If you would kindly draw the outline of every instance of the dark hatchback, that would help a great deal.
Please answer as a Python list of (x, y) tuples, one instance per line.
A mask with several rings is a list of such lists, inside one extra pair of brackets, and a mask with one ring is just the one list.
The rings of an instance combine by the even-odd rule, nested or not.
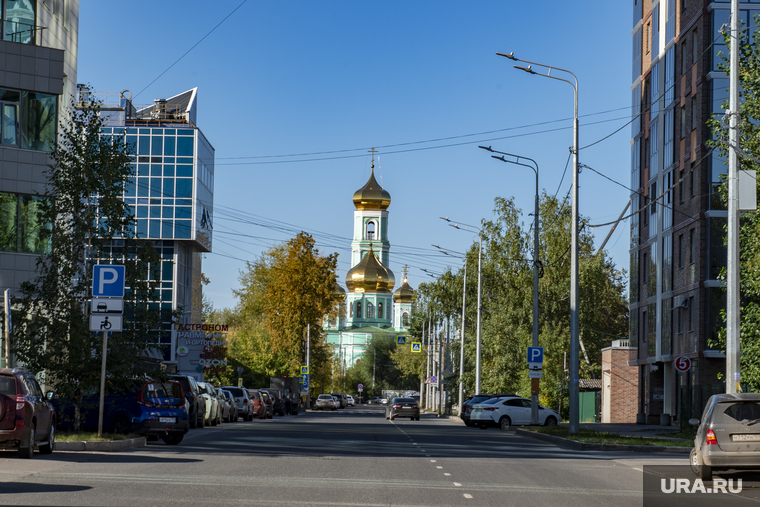
[(394, 420), (397, 417), (408, 417), (412, 420), (420, 420), (420, 411), (418, 402), (414, 398), (400, 397), (395, 397), (386, 407), (386, 419)]
[[(152, 439), (160, 438), (168, 445), (178, 445), (189, 430), (189, 417), (186, 398), (180, 382), (147, 380), (133, 384), (126, 392), (107, 392), (105, 397), (103, 423), (104, 430), (114, 433), (138, 433)], [(98, 426), (99, 410), (99, 392), (94, 392), (83, 397), (81, 413), (82, 429), (96, 430)], [(74, 404), (69, 400), (64, 400), (53, 397), (53, 402), (60, 414), (59, 428), (74, 428)]]
[(48, 402), (34, 376), (24, 368), (1, 368), (0, 373), (0, 448), (17, 448), (20, 458), (32, 458), (36, 446), (41, 454), (48, 454), (53, 453), (56, 427), (56, 414), (52, 405)]

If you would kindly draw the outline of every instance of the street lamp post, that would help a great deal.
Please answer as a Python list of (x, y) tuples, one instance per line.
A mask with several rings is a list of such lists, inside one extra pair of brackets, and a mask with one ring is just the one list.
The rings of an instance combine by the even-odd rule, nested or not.
[(481, 304), (482, 272), (481, 268), (482, 264), (482, 229), (474, 226), (453, 221), (446, 217), (439, 217), (448, 222), (450, 226), (454, 227), (455, 229), (478, 233), (479, 240), (478, 261), (478, 279), (477, 302), (476, 340), (476, 373), (475, 394), (481, 394)]
[[(539, 168), (538, 164), (532, 159), (508, 153), (493, 150), (489, 147), (479, 147), (493, 153), (498, 153), (503, 156), (498, 157), (492, 155), (492, 158), (505, 162), (530, 168), (535, 174), (536, 186), (534, 216), (535, 217), (534, 236), (533, 269), (533, 316), (532, 343), (533, 347), (539, 347), (539, 329), (538, 325), (539, 319), (539, 292), (538, 288), (539, 274)], [(538, 394), (531, 393), (531, 425), (538, 425)], [(520, 159), (530, 161), (533, 165), (521, 163)], [(504, 156), (515, 157), (517, 160), (508, 160)]]
[[(458, 415), (461, 416), (463, 407), (463, 385), (464, 363), (464, 351), (465, 329), (466, 294), (467, 268), (467, 260), (465, 254), (458, 252), (453, 252), (455, 257), (461, 255), (464, 259), (463, 292), (462, 315), (461, 327), (460, 331), (461, 335), (460, 342), (460, 367), (459, 376), (460, 380), (459, 384), (458, 401)], [(440, 250), (447, 255), (451, 255), (450, 251), (444, 249), (437, 245), (431, 245)]]
[[(570, 298), (571, 327), (569, 369), (570, 378), (569, 387), (569, 434), (578, 434), (579, 430), (579, 300), (578, 269), (579, 258), (578, 245), (578, 177), (579, 173), (578, 152), (578, 79), (571, 71), (543, 64), (520, 59), (515, 57), (513, 53), (495, 53), (498, 55), (516, 61), (527, 63), (528, 67), (516, 65), (514, 67), (534, 75), (537, 75), (568, 83), (573, 87), (574, 95), (573, 152), (572, 202), (571, 247), (571, 264), (570, 275), (571, 279)], [(572, 76), (573, 80), (557, 77), (551, 74), (552, 71), (564, 72)], [(546, 74), (534, 72), (533, 66), (549, 69)]]

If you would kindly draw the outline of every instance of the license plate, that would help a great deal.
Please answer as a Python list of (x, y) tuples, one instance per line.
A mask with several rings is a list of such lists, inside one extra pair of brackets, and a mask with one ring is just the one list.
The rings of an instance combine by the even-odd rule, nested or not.
[(176, 423), (176, 417), (160, 417), (159, 420), (160, 423), (168, 423), (172, 424)]
[(760, 441), (760, 434), (734, 434), (736, 435), (732, 435), (732, 441)]

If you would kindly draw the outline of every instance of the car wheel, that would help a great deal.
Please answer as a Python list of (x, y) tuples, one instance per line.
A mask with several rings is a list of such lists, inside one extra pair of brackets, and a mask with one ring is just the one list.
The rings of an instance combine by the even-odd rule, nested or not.
[(198, 428), (202, 428), (201, 429), (205, 427), (205, 418), (203, 414), (201, 414), (200, 417), (200, 419), (198, 423)]
[(34, 449), (35, 441), (35, 428), (32, 424), (28, 436), (25, 442), (20, 445), (18, 452), (20, 458), (29, 459), (33, 458)]
[(697, 455), (699, 466), (699, 478), (703, 481), (712, 481), (712, 467), (704, 464), (703, 458), (698, 454)]
[(391, 421), (394, 421), (396, 417), (397, 416), (391, 415), (390, 418)]
[(123, 415), (120, 415), (115, 418), (112, 424), (112, 430), (114, 434), (118, 434), (123, 435), (127, 434), (131, 432), (131, 425), (127, 417)]
[(273, 418), (273, 414), (271, 414), (267, 413), (267, 419), (271, 419)]
[(51, 424), (50, 431), (47, 444), (39, 446), (39, 450), (40, 454), (48, 455), (53, 453), (55, 441), (55, 424), (53, 421)]
[(183, 439), (184, 435), (179, 433), (171, 433), (168, 435), (166, 435), (160, 438), (168, 445), (176, 445), (180, 443)]
[(511, 425), (511, 421), (509, 417), (505, 415), (501, 417), (499, 421), (500, 429), (505, 430), (509, 429)]
[(210, 425), (213, 426), (217, 426), (217, 418), (215, 417), (211, 420), (210, 421)]
[(699, 476), (700, 472), (699, 459), (697, 453), (696, 448), (693, 448), (690, 453), (689, 461), (692, 472), (697, 476)]
[(555, 426), (557, 425), (557, 421), (555, 417), (551, 416), (546, 419), (545, 424), (547, 426)]

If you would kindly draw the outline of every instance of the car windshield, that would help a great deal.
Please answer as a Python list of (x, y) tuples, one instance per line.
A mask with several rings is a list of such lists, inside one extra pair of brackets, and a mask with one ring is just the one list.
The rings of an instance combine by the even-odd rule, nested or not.
[(480, 403), (486, 400), (490, 399), (490, 397), (488, 396), (476, 396), (472, 398), (469, 403), (473, 404)]
[(0, 376), (0, 394), (12, 396), (16, 396), (16, 388), (15, 377), (11, 376), (4, 376)]
[(169, 382), (164, 383), (156, 382), (146, 383), (144, 387), (144, 397), (151, 400), (157, 404), (161, 404), (165, 402), (172, 404), (176, 404), (178, 401), (183, 399), (183, 394), (181, 386), (177, 383)]
[(320, 394), (319, 399), (323, 399), (330, 400), (332, 399), (332, 397), (328, 395), (321, 395)]
[(415, 402), (417, 401), (412, 398), (394, 398), (393, 401), (393, 403), (417, 403)]

